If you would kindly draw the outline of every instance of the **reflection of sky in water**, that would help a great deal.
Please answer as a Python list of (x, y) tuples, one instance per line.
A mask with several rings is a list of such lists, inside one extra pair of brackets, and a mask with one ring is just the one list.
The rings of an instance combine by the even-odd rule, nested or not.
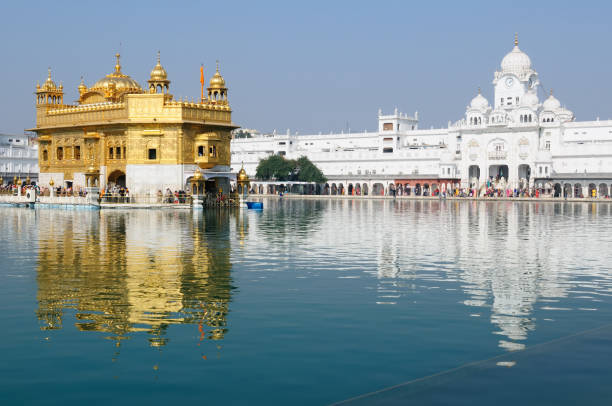
[[(271, 403), (283, 403), (298, 384), (320, 389), (303, 395), (302, 404), (323, 403), (405, 381), (607, 323), (611, 312), (612, 279), (609, 272), (611, 235), (608, 231), (612, 212), (608, 204), (410, 201), (284, 200), (266, 199), (264, 211), (88, 211), (0, 208), (0, 247), (9, 266), (0, 273), (0, 303), (8, 310), (1, 321), (8, 326), (0, 349), (11, 348), (6, 365), (14, 365), (33, 348), (49, 360), (64, 343), (84, 358), (85, 349), (97, 348), (86, 356), (103, 377), (112, 372), (99, 358), (108, 358), (109, 350), (95, 346), (100, 342), (120, 347), (113, 356), (133, 368), (140, 363), (187, 371), (228, 394), (238, 382), (252, 382), (230, 396), (238, 403), (262, 393), (273, 394)], [(35, 345), (21, 346), (26, 337), (39, 334), (50, 350)], [(151, 346), (173, 355), (163, 363), (152, 356)], [(212, 365), (211, 354), (216, 354), (214, 367), (207, 376), (193, 359)], [(198, 396), (203, 389), (195, 386), (185, 391)], [(42, 368), (39, 373), (48, 376), (50, 370)], [(22, 366), (35, 375), (31, 365)]]

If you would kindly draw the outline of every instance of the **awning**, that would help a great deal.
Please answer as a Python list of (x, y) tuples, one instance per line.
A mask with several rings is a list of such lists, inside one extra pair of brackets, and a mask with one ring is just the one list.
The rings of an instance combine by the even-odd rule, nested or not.
[(215, 178), (227, 178), (231, 181), (237, 180), (236, 179), (237, 173), (227, 172), (213, 172), (205, 171), (201, 174), (205, 180), (209, 180)]

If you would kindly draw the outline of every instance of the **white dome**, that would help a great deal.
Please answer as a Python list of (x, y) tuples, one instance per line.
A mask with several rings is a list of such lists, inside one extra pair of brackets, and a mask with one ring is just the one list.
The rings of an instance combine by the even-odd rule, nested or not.
[(539, 100), (535, 92), (529, 91), (525, 94), (525, 95), (522, 100), (522, 104), (523, 106), (532, 107), (532, 108), (536, 106), (539, 102)]
[(531, 70), (531, 62), (529, 56), (523, 52), (519, 49), (518, 45), (515, 45), (514, 49), (510, 52), (503, 58), (501, 63), (502, 73), (511, 73), (516, 75), (520, 77), (527, 71)]
[(483, 97), (479, 92), (477, 96), (473, 98), (470, 104), (470, 108), (474, 109), (478, 109), (480, 110), (485, 109), (489, 107), (489, 104), (486, 98)]
[(561, 104), (559, 100), (557, 100), (552, 94), (544, 101), (543, 105), (543, 109), (546, 110), (552, 111), (557, 109), (561, 107)]

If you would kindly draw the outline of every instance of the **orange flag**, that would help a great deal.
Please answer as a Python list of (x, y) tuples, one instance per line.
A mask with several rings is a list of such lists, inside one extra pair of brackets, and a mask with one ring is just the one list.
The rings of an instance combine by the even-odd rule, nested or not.
[(204, 78), (203, 65), (201, 65), (200, 72), (201, 93), (201, 100), (203, 103), (204, 97)]

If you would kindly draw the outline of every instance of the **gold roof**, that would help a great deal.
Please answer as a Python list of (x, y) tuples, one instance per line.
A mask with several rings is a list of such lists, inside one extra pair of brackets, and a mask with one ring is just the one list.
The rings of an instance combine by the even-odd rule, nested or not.
[(226, 84), (224, 79), (219, 72), (218, 60), (217, 63), (216, 72), (210, 80), (209, 84), (209, 88), (225, 88)]
[(86, 91), (87, 89), (86, 85), (84, 84), (83, 77), (81, 77), (81, 81), (78, 87), (79, 92), (82, 93)]
[(90, 90), (94, 90), (103, 91), (110, 88), (114, 88), (119, 93), (135, 92), (142, 93), (143, 91), (140, 85), (133, 79), (129, 76), (122, 73), (121, 71), (120, 58), (120, 54), (116, 53), (116, 59), (117, 59), (114, 72), (107, 75), (90, 87)]
[(151, 72), (150, 79), (150, 81), (166, 81), (167, 79), (167, 73), (165, 69), (163, 67), (160, 62), (160, 52), (158, 51), (157, 59), (157, 63), (156, 65)]
[(48, 71), (48, 77), (42, 87), (45, 90), (55, 90), (57, 87), (55, 83), (51, 78), (51, 68), (49, 68)]
[(243, 167), (242, 167), (238, 174), (238, 176), (237, 178), (239, 182), (244, 182), (249, 180), (248, 176), (246, 173), (246, 172)]

